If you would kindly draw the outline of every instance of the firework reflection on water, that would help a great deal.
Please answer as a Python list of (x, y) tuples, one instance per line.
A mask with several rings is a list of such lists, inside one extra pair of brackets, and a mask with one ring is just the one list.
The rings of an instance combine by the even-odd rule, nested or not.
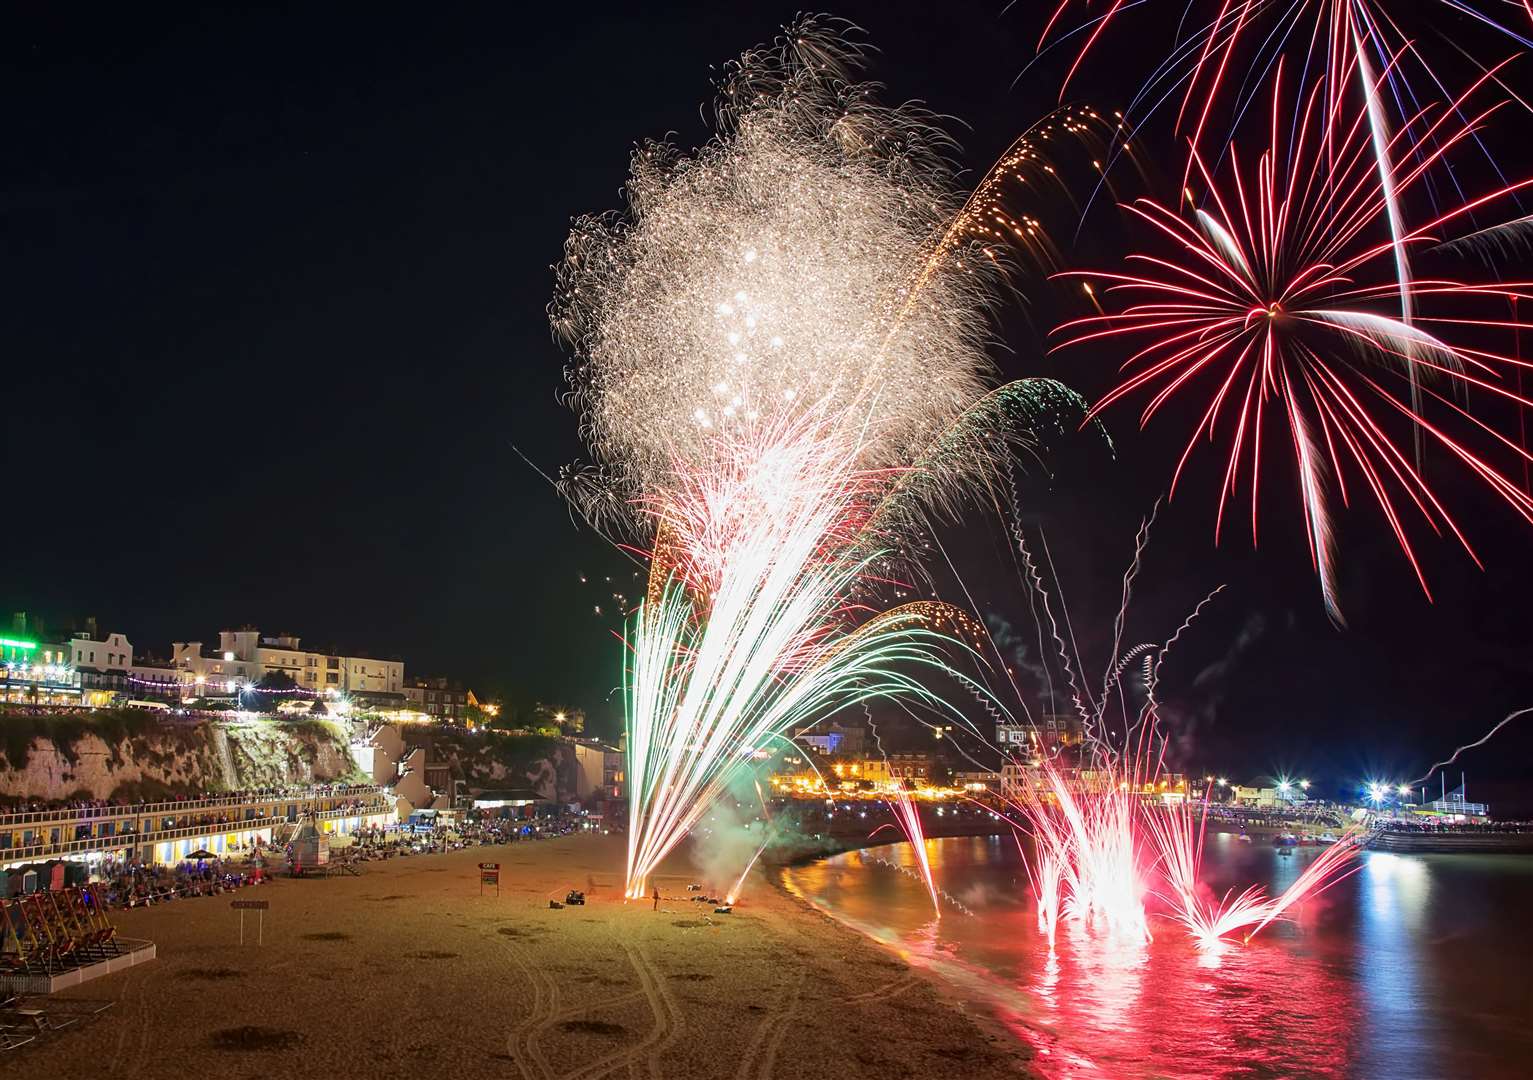
[[(1469, 1075), (1487, 1077), (1521, 1075), (1509, 1065), (1533, 1054), (1521, 957), (1533, 944), (1533, 931), (1518, 914), (1533, 902), (1533, 866), (1513, 857), (1364, 855), (1360, 871), (1264, 930), (1254, 941), (1209, 954), (1160, 914), (1152, 912), (1153, 941), (1132, 947), (1061, 920), (1053, 950), (1038, 931), (1037, 914), (1017, 846), (1010, 837), (940, 839), (926, 845), (936, 882), (971, 906), (976, 917), (933, 920), (930, 898), (921, 884), (874, 861), (916, 865), (908, 844), (846, 854), (783, 872), (786, 887), (950, 981), (962, 995), (981, 1004), (1039, 1052), (1037, 1066), (1045, 1076), (1134, 1078), (1154, 1076), (1207, 1077), (1238, 1075), (1344, 1077)], [(1215, 892), (1256, 882), (1271, 895), (1281, 893), (1324, 848), (1301, 848), (1287, 856), (1263, 843), (1239, 844), (1230, 833), (1209, 834), (1202, 879)]]

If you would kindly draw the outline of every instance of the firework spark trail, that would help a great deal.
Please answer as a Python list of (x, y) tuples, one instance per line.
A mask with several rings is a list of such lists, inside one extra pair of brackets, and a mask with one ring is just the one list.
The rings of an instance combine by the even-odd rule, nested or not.
[[(1405, 70), (1390, 74), (1386, 94), (1364, 89), (1378, 97), (1378, 113), (1370, 120), (1379, 139), (1389, 137), (1390, 118), (1383, 115), (1383, 106), (1392, 102), (1401, 123), (1425, 100), (1447, 96), (1442, 79), (1416, 45), (1416, 37), (1395, 18), (1396, 10), (1466, 14), (1516, 49), (1533, 48), (1533, 41), (1521, 31), (1492, 17), (1484, 5), (1465, 0), (1434, 0), (1414, 5), (1387, 5), (1380, 0), (1220, 0), (1214, 13), (1184, 38), (1179, 31), (1172, 52), (1158, 65), (1135, 96), (1130, 113), (1136, 115), (1139, 103), (1148, 101), (1150, 113), (1180, 92), (1176, 129), (1190, 130), (1199, 145), (1218, 106), (1237, 119), (1247, 113), (1265, 78), (1285, 55), (1296, 54), (1306, 68), (1325, 73), (1336, 95), (1350, 82), (1336, 74), (1346, 67), (1366, 86), (1368, 68), (1392, 66), (1396, 57), (1406, 56), (1416, 76), (1431, 86), (1419, 93)], [(1061, 97), (1078, 70), (1123, 9), (1140, 5), (1115, 3), (1105, 13), (1093, 16), (1061, 89)], [(1040, 50), (1079, 32), (1063, 17), (1075, 0), (1060, 0), (1037, 44)], [(1248, 73), (1232, 96), (1226, 93), (1226, 77), (1233, 67)], [(1440, 20), (1433, 20), (1432, 29), (1442, 33)]]
[(1089, 926), (1100, 925), (1109, 935), (1138, 943), (1148, 940), (1148, 925), (1144, 915), (1142, 878), (1133, 839), (1131, 805), (1117, 793), (1077, 789), (1045, 758), (1037, 763), (1043, 780), (1039, 790), (1030, 786), (1008, 804), (1026, 823), (1037, 850), (1032, 858), (1023, 857), (1038, 906), (1038, 928), (1053, 943), (1060, 917)]
[(1201, 866), (1207, 827), (1208, 791), (1195, 805), (1188, 799), (1176, 805), (1148, 811), (1145, 816), (1150, 837), (1157, 852), (1162, 877), (1171, 892), (1167, 899), (1174, 912), (1173, 917), (1184, 926), (1201, 949), (1212, 949), (1231, 934), (1247, 929), (1246, 941), (1297, 904), (1316, 895), (1356, 870), (1361, 845), (1356, 830), (1350, 830), (1312, 861), (1281, 894), (1270, 899), (1260, 886), (1251, 886), (1238, 892), (1232, 889), (1215, 899), (1201, 882)]
[[(645, 879), (731, 782), (752, 751), (780, 733), (870, 696), (907, 694), (938, 709), (947, 707), (898, 665), (945, 666), (941, 656), (953, 639), (923, 626), (930, 617), (914, 610), (845, 635), (823, 629), (822, 621), (866, 567), (857, 561), (814, 566), (810, 559), (822, 533), (812, 515), (808, 521), (785, 517), (780, 535), (764, 529), (749, 541), (758, 562), (738, 561), (739, 572), (726, 575), (704, 621), (697, 621), (683, 588), (668, 588), (657, 619), (641, 606), (631, 637), (636, 644), (628, 693), (633, 816), (630, 836), (629, 893), (642, 896)], [(857, 647), (842, 647), (853, 636)]]
[[(1165, 659), (1220, 589), (1203, 598), (1160, 646), (1133, 646), (1110, 662), (1088, 728), (1087, 768), (1068, 771), (1040, 748), (1033, 760), (1013, 763), (1022, 780), (1001, 794), (1017, 834), (1016, 839), (1035, 901), (1038, 930), (1053, 947), (1061, 919), (1101, 931), (1109, 941), (1135, 948), (1151, 938), (1147, 899), (1158, 898), (1201, 949), (1212, 949), (1241, 930), (1246, 941), (1301, 902), (1314, 896), (1356, 870), (1360, 841), (1355, 829), (1312, 861), (1289, 887), (1273, 898), (1257, 885), (1214, 898), (1200, 879), (1209, 795), (1195, 801), (1183, 787), (1168, 791), (1162, 779), (1167, 738), (1161, 727), (1155, 693)], [(1140, 531), (1112, 633), (1115, 651), (1122, 639), (1135, 575), (1145, 555), (1147, 536)], [(1142, 665), (1144, 703), (1135, 708), (1123, 692), (1123, 675), (1136, 660)], [(1124, 723), (1109, 725), (1105, 712), (1116, 701)], [(1021, 842), (1024, 829), (1032, 839), (1032, 852)]]
[(731, 906), (735, 905), (743, 891), (744, 883), (750, 872), (766, 849), (773, 837), (769, 829), (767, 834), (745, 866), (736, 882), (726, 895), (726, 905)]
[[(903, 695), (939, 710), (946, 707), (898, 668), (944, 667), (943, 650), (959, 647), (935, 609), (897, 610), (853, 627), (869, 609), (864, 597), (900, 563), (930, 514), (950, 513), (968, 492), (985, 490), (1023, 432), (1003, 430), (1058, 384), (992, 391), (989, 308), (1010, 252), (1046, 256), (1051, 248), (1036, 219), (1007, 210), (1000, 197), (1009, 182), (1049, 172), (1028, 136), (1017, 142), (972, 196), (961, 197), (937, 118), (916, 106), (881, 107), (876, 86), (851, 81), (863, 52), (828, 23), (808, 18), (725, 70), (714, 139), (689, 156), (663, 144), (644, 144), (633, 157), (624, 214), (578, 219), (560, 263), (550, 321), (575, 354), (566, 372), (584, 436), (601, 466), (568, 472), (564, 488), (595, 521), (651, 556), (650, 586), (630, 630), (627, 694), (631, 780), (628, 892), (634, 896), (754, 750), (799, 724), (876, 695)], [(1063, 110), (1033, 135), (1078, 134), (1100, 124), (1090, 110)]]
[[(1328, 610), (1340, 621), (1330, 495), (1349, 505), (1348, 467), (1360, 475), (1424, 592), (1431, 593), (1407, 530), (1406, 507), (1412, 507), (1436, 533), (1448, 532), (1474, 557), (1469, 542), (1422, 472), (1389, 434), (1391, 417), (1457, 460), (1524, 519), (1533, 522), (1533, 500), (1502, 472), (1426, 412), (1429, 403), (1525, 461), (1527, 453), (1452, 398), (1470, 390), (1521, 408), (1530, 402), (1502, 384), (1502, 375), (1527, 365), (1514, 358), (1450, 342), (1425, 326), (1451, 330), (1517, 328), (1504, 320), (1468, 317), (1462, 307), (1490, 300), (1502, 303), (1527, 297), (1528, 284), (1418, 280), (1411, 282), (1414, 324), (1377, 311), (1400, 287), (1393, 261), (1396, 237), (1370, 237), (1370, 226), (1385, 217), (1387, 196), (1370, 161), (1371, 136), (1364, 116), (1313, 86), (1301, 94), (1291, 137), (1283, 134), (1281, 77), (1274, 81), (1268, 144), (1250, 174), (1235, 147), (1228, 154), (1226, 191), (1195, 148), (1190, 155), (1196, 173), (1207, 187), (1210, 209), (1180, 212), (1143, 198), (1125, 208), (1179, 248), (1180, 258), (1132, 255), (1139, 273), (1078, 273), (1112, 283), (1107, 292), (1136, 298), (1121, 309), (1061, 326), (1066, 346), (1139, 334), (1150, 339), (1124, 362), (1125, 379), (1092, 408), (1096, 413), (1141, 390), (1153, 392), (1140, 417), (1145, 424), (1169, 401), (1206, 385), (1209, 397), (1171, 476), (1173, 495), (1197, 442), (1228, 432), (1215, 535), (1242, 481), (1250, 488), (1252, 534), (1255, 539), (1265, 429), (1279, 424), (1293, 445), (1309, 549)], [(1484, 77), (1446, 108), (1418, 116), (1418, 134), (1396, 136), (1386, 148), (1398, 165), (1395, 195), (1411, 191), (1493, 105), (1462, 126), (1455, 119)], [(1425, 244), (1442, 225), (1533, 181), (1522, 181), (1459, 205), (1400, 236), (1406, 245)], [(1416, 370), (1427, 372), (1446, 389), (1422, 385), (1423, 408), (1417, 408)], [(1448, 301), (1456, 306), (1434, 315), (1425, 301)], [(1410, 391), (1402, 398), (1386, 379), (1399, 376)]]
[[(892, 870), (925, 887), (925, 882), (921, 875), (907, 867), (879, 856), (863, 853), (862, 857), (865, 862)], [(936, 891), (941, 900), (962, 914), (973, 917), (975, 913), (950, 893), (939, 886)]]
[(1527, 707), (1513, 711), (1496, 724), (1483, 736), (1474, 742), (1459, 747), (1453, 751), (1449, 758), (1434, 764), (1421, 776), (1409, 782), (1411, 786), (1425, 782), (1438, 770), (1452, 764), (1466, 751), (1484, 745), (1504, 727), (1520, 717), (1533, 712), (1533, 707)]
[(890, 803), (899, 829), (903, 832), (911, 846), (919, 867), (921, 878), (931, 897), (936, 918), (941, 918), (941, 907), (938, 887), (933, 876), (926, 848), (925, 835), (918, 808), (909, 792), (901, 785), (897, 785)]

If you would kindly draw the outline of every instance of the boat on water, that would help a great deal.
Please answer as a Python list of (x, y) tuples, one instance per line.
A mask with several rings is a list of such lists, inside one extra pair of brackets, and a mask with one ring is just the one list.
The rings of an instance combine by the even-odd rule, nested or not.
[(1282, 833), (1273, 838), (1272, 843), (1274, 847), (1284, 848), (1297, 846), (1299, 842), (1299, 838), (1296, 834), (1290, 833)]

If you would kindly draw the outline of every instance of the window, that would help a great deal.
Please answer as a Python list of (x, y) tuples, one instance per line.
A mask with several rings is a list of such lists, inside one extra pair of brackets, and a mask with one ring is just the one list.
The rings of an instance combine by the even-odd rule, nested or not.
[(338, 682), (338, 674), (334, 672), (329, 672), (326, 676), (327, 683), (334, 684)]

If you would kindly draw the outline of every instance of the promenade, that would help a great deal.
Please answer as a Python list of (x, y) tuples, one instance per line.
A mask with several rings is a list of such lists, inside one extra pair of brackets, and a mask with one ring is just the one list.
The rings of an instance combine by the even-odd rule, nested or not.
[(271, 843), (273, 828), (311, 814), (326, 832), (346, 833), (392, 819), (395, 802), (385, 790), (371, 785), (323, 785), (306, 788), (244, 792), (205, 797), (132, 804), (88, 803), (37, 810), (19, 810), (0, 813), (0, 869), (51, 859), (87, 859), (95, 855), (153, 864), (175, 864), (192, 852), (203, 848), (220, 856), (256, 841)]
[[(190, 1069), (211, 1075), (317, 1078), (430, 1075), (565, 1080), (647, 1076), (679, 1080), (963, 1076), (969, 1080), (1027, 1075), (1020, 1046), (978, 1026), (897, 957), (777, 891), (757, 872), (733, 916), (688, 899), (689, 872), (680, 867), (657, 877), (666, 901), (624, 904), (619, 895), (624, 838), (575, 835), (553, 840), (477, 848), (368, 865), (361, 878), (275, 880), (251, 894), (270, 902), (260, 947), (247, 911), (245, 947), (238, 945), (238, 913), (219, 897), (117, 914), (121, 933), (158, 942), (159, 960), (67, 993), (117, 1002), (100, 1020), (25, 1051), (25, 1069), (35, 1075), (181, 1080)], [(502, 864), (501, 894), (480, 888), (477, 863)], [(587, 906), (550, 909), (571, 887), (587, 891)]]

